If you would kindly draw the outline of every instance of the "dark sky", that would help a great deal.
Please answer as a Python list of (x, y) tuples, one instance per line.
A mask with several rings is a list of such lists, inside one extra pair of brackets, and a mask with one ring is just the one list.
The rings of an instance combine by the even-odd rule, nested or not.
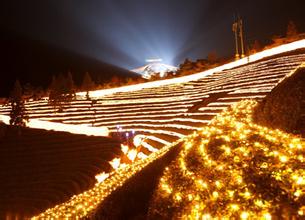
[(1, 29), (6, 31), (11, 30), (32, 39), (39, 40), (51, 45), (63, 48), (128, 69), (143, 65), (146, 58), (158, 57), (163, 59), (165, 63), (177, 65), (187, 57), (193, 59), (206, 57), (209, 52), (213, 51), (222, 56), (229, 56), (233, 54), (233, 42), (232, 25), (234, 14), (238, 13), (244, 19), (246, 42), (251, 42), (256, 39), (263, 41), (276, 34), (284, 34), (289, 20), (293, 20), (300, 31), (305, 31), (304, 0), (251, 0), (235, 1), (225, 0), (221, 1), (213, 0), (49, 0), (26, 0), (22, 1), (8, 0), (1, 3), (0, 11), (1, 21), (0, 19)]

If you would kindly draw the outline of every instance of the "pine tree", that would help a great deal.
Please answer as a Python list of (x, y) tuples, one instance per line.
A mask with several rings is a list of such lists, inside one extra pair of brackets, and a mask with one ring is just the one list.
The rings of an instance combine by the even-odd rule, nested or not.
[(292, 38), (296, 36), (298, 33), (295, 23), (293, 21), (289, 21), (287, 28), (287, 32), (286, 35), (288, 38)]
[(52, 78), (51, 85), (50, 83), (49, 90), (49, 104), (55, 109), (60, 108), (60, 102), (59, 97), (60, 95), (58, 90), (58, 86), (57, 77), (53, 75)]
[(81, 88), (82, 88), (82, 90), (86, 92), (86, 97), (88, 101), (90, 99), (89, 95), (89, 91), (94, 89), (95, 88), (95, 84), (92, 80), (91, 77), (87, 71), (84, 76), (84, 77)]
[(27, 97), (28, 98), (32, 98), (34, 95), (34, 87), (29, 83), (28, 83), (24, 85), (23, 88), (23, 95)]
[(61, 74), (60, 75), (56, 77), (54, 76), (52, 77), (52, 81), (49, 87), (49, 104), (53, 106), (54, 109), (59, 111), (62, 112), (63, 110), (64, 105), (69, 105), (75, 96), (75, 88), (73, 80), (71, 73), (68, 73), (66, 77)]
[(29, 119), (24, 105), (24, 101), (22, 95), (22, 88), (19, 81), (17, 79), (14, 86), (14, 87), (10, 95), (11, 112), (10, 113), (10, 125), (25, 127), (28, 120)]
[(252, 54), (257, 52), (261, 50), (262, 48), (259, 41), (257, 40), (256, 39), (250, 47), (250, 53)]
[(67, 75), (66, 82), (67, 89), (70, 97), (72, 100), (75, 96), (75, 86), (71, 72), (69, 71)]

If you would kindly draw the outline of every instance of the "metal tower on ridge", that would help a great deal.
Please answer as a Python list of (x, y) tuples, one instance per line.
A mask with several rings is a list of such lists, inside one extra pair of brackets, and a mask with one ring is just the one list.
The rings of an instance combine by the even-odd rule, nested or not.
[[(232, 28), (233, 31), (235, 36), (235, 59), (237, 59), (245, 57), (244, 49), (243, 28), (243, 23), (241, 18), (239, 16), (234, 22)], [(239, 48), (239, 44), (240, 42), (241, 53), (240, 55)]]
[(239, 59), (239, 50), (238, 46), (239, 48), (238, 44), (239, 46), (238, 41), (238, 23), (236, 22), (234, 22), (232, 28), (233, 31), (235, 36), (235, 59)]

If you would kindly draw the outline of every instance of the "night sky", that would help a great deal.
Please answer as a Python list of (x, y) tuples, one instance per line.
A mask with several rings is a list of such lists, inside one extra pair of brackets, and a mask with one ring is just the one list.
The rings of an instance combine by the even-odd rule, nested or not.
[(22, 35), (60, 48), (64, 48), (82, 55), (113, 64), (123, 68), (130, 69), (143, 65), (146, 58), (162, 58), (166, 64), (178, 65), (186, 58), (194, 59), (203, 58), (211, 51), (215, 51), (218, 55), (227, 57), (234, 54), (234, 46), (233, 42), (232, 25), (234, 14), (238, 14), (243, 18), (245, 27), (245, 42), (252, 42), (257, 39), (263, 42), (269, 39), (275, 34), (281, 35), (285, 34), (288, 20), (294, 21), (299, 31), (305, 32), (304, 0), (262, 0), (256, 1), (252, 0), (234, 1), (198, 0), (90, 0), (38, 0), (12, 1), (1, 2), (0, 12), (1, 16), (0, 22), (2, 31), (12, 31)]

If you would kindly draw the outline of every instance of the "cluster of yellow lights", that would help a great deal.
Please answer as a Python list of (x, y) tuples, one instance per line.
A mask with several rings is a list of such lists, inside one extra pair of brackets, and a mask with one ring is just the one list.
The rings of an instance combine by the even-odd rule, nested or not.
[(295, 219), (305, 217), (305, 144), (304, 140), (278, 130), (272, 130), (253, 123), (251, 117), (256, 101), (242, 101), (216, 117), (209, 125), (187, 139), (178, 157), (170, 166), (166, 168), (160, 181), (158, 189), (155, 193), (151, 209), (151, 213), (167, 218), (198, 219), (242, 219), (279, 219), (284, 218)]

